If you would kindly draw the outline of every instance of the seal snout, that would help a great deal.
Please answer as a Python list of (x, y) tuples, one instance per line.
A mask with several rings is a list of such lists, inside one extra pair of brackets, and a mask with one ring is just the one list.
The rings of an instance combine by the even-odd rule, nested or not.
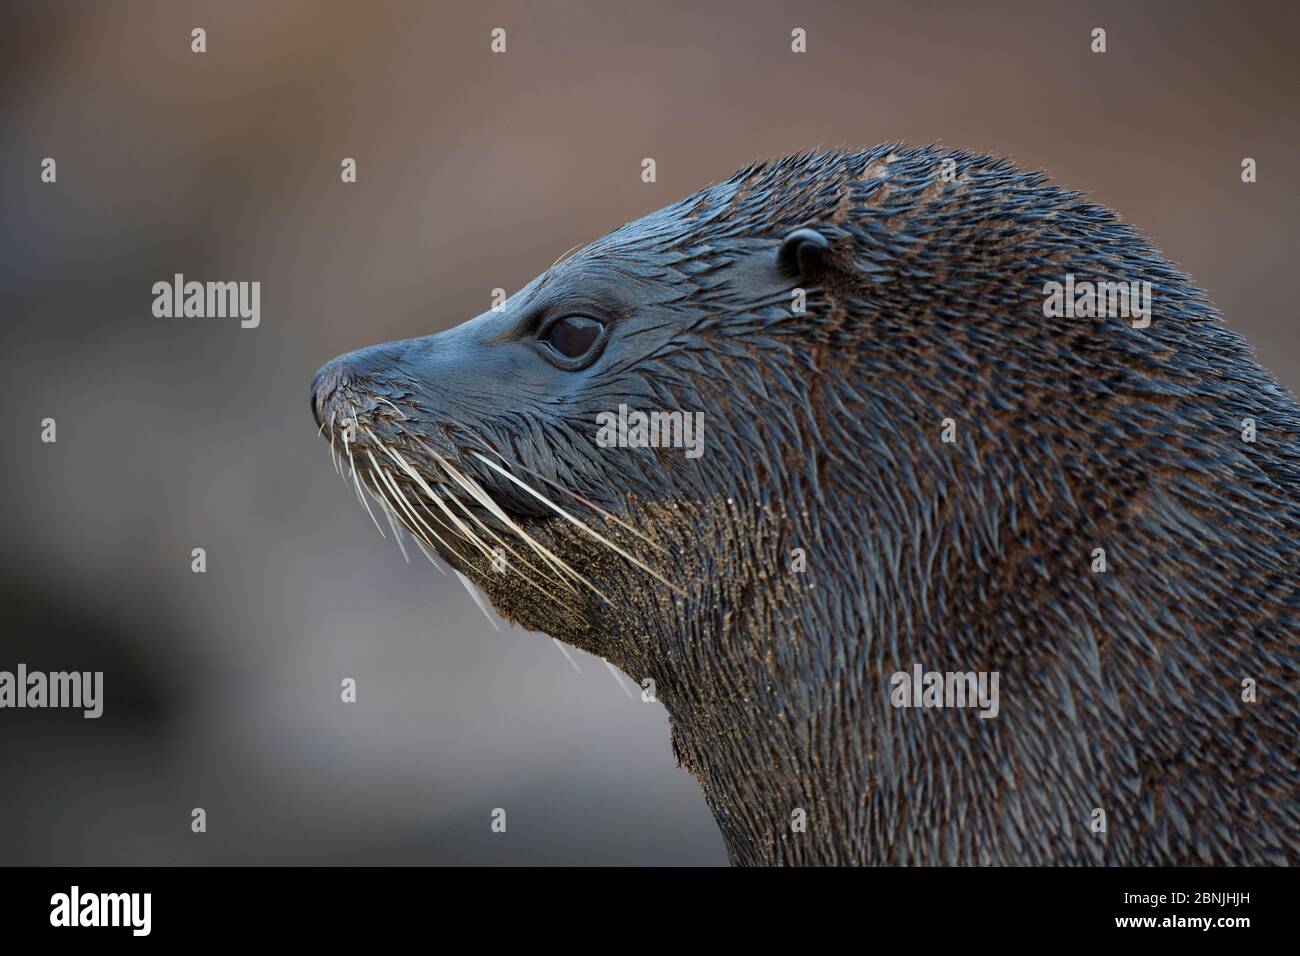
[(349, 377), (346, 356), (341, 356), (331, 360), (318, 370), (313, 379), (311, 387), (311, 405), (313, 414), (319, 426), (324, 424), (330, 399), (339, 388), (347, 384)]
[(360, 349), (335, 357), (318, 370), (311, 384), (311, 408), (319, 427), (330, 417), (331, 408), (338, 407), (341, 400), (347, 399), (343, 408), (350, 417), (357, 411), (373, 408), (376, 402), (385, 402), (384, 394), (391, 391), (396, 370), (401, 370), (411, 342), (396, 342)]

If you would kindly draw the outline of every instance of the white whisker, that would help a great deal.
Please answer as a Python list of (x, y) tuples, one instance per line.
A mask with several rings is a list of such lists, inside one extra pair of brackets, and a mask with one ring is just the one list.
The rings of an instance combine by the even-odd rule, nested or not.
[(393, 515), (393, 511), (391, 507), (382, 509), (386, 517), (405, 562), (409, 564), (410, 560), (404, 545), (398, 525)]
[(561, 255), (552, 265), (553, 268), (568, 257), (572, 253), (583, 245), (583, 243), (579, 243), (572, 247)]
[(573, 524), (601, 543), (651, 575), (672, 590), (680, 594), (685, 593), (665, 579), (663, 576), (604, 537), (510, 473), (481, 455), (474, 453), (477, 458)]
[(430, 553), (421, 540), (418, 537), (414, 539), (417, 546), (427, 559), (441, 574), (446, 575), (446, 571), (441, 565)]
[(481, 597), (468, 579), (459, 571), (453, 568), (453, 572), (468, 592), (484, 615), (492, 625), (494, 629), (499, 632), (499, 628)]
[(603, 662), (627, 697), (631, 699), (633, 695), (628, 689), (614, 666), (609, 661), (602, 658)]
[[(394, 492), (395, 498), (400, 499), (401, 504), (405, 506), (405, 510), (436, 539), (454, 554), (460, 557), (459, 552), (439, 536), (436, 531), (419, 517), (414, 511), (407, 500), (391, 477), (383, 469), (379, 467), (372, 454), (367, 449), (367, 454), (382, 478)], [(432, 542), (427, 542), (432, 547)]]
[[(419, 473), (397, 452), (380, 443), (383, 449), (400, 464), (425, 493), (448, 517), (467, 539), (478, 545), (485, 555), (494, 559), (496, 555), (475, 534), (448, 509), (440, 496), (432, 490)], [(493, 532), (469, 511), (467, 507), (453, 495), (448, 495), (472, 520), (486, 531), (522, 563), (531, 570), (540, 573), (511, 549)], [(577, 590), (562, 578), (551, 578), (575, 594)], [(520, 575), (524, 580), (542, 593), (547, 592), (525, 575)], [(374, 437), (367, 428), (367, 433)]]
[(365, 508), (382, 537), (386, 537), (383, 532), (373, 514), (369, 505), (361, 493), (360, 483), (358, 479), (354, 460), (351, 451), (350, 444), (347, 440), (345, 432), (344, 439), (344, 444), (351, 467), (351, 472), (357, 496)]
[(580, 669), (576, 662), (565, 647), (559, 640), (552, 638), (553, 643), (559, 648), (565, 657), (573, 667), (576, 672), (581, 673)]
[(559, 570), (584, 584), (607, 603), (613, 604), (598, 588), (538, 542), (514, 522), (478, 484), (465, 477), (439, 454), (422, 442), (420, 444), (434, 457), (450, 477), (499, 520), (505, 524), (541, 555), (547, 559)]
[[(381, 446), (397, 463), (401, 465), (426, 494), (469, 539), (478, 541), (477, 536), (447, 508), (440, 495), (434, 492), (414, 468), (396, 450)], [(562, 585), (575, 593), (577, 592), (569, 583), (561, 578), (552, 578), (535, 568), (508, 545), (490, 528), (485, 524), (454, 494), (447, 497), (475, 523), (496, 541), (512, 556), (528, 569)], [(542, 593), (548, 593), (525, 575), (520, 575), (523, 580)], [(495, 560), (496, 554), (483, 545), (484, 554)]]
[(623, 528), (666, 556), (671, 557), (669, 551), (634, 527), (580, 494), (534, 470), (515, 462), (509, 460), (489, 446), (482, 439), (475, 436), (484, 447), (511, 468), (518, 468), (557, 490), (569, 495), (607, 520)]
[[(449, 500), (459, 508), (468, 517), (482, 529), (524, 567), (548, 581), (556, 583), (577, 594), (576, 589), (564, 578), (551, 575), (531, 564), (506, 543), (500, 536), (483, 522), (455, 495), (448, 495)], [(544, 593), (548, 593), (530, 580), (526, 575), (521, 575), (525, 581)]]
[[(328, 425), (330, 429), (329, 446), (331, 461), (336, 473), (342, 475), (341, 466), (336, 452), (334, 430), (335, 413), (332, 409)], [(324, 423), (322, 423), (322, 428), (324, 427)]]
[[(460, 522), (443, 504), (440, 499), (427, 485), (419, 474), (412, 469), (399, 455), (394, 458), (404, 465), (412, 476), (433, 501), (443, 510), (454, 524), (464, 539), (478, 547), (483, 554), (490, 558), (494, 557), (493, 552), (469, 529)], [(392, 455), (391, 451), (380, 442), (380, 448)], [(370, 434), (368, 428), (366, 433)]]
[(374, 396), (376, 400), (381, 401), (389, 405), (397, 414), (401, 416), (401, 420), (405, 421), (408, 417), (390, 401), (388, 399), (378, 396)]

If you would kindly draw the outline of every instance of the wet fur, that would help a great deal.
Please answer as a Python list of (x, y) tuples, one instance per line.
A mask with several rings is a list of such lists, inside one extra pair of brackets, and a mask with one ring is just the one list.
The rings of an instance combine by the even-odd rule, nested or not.
[[(650, 677), (672, 720), (674, 753), (699, 780), (736, 864), (1283, 864), (1300, 862), (1300, 652), (1300, 409), (1186, 278), (1111, 212), (1004, 161), (959, 151), (887, 146), (861, 152), (809, 152), (755, 165), (576, 251), (512, 298), (504, 309), (437, 336), (365, 349), (329, 371), (313, 393), (318, 414), (346, 407), (421, 470), (436, 470), (412, 433), (473, 475), (514, 518), (601, 589), (545, 599), (513, 575), (444, 553), (510, 619), (608, 658), (638, 682)], [(617, 514), (668, 551), (663, 555), (555, 488), (547, 494), (668, 576), (676, 594), (523, 495), (468, 453), (486, 447)], [(889, 675), (920, 662), (926, 669), (1001, 672), (1001, 715), (985, 721), (972, 710), (895, 710), (889, 703)], [(595, 416), (622, 403), (638, 409), (705, 411), (705, 455), (687, 462), (679, 450), (597, 448)], [(1152, 282), (1152, 325), (1137, 331), (1120, 319), (1044, 318), (1042, 286), (1072, 272), (1078, 279)], [(531, 364), (536, 317), (566, 310), (595, 313), (610, 324), (603, 355), (588, 369), (560, 374)], [(808, 225), (829, 239), (828, 267), (815, 277), (787, 275), (775, 263), (782, 237)], [(808, 287), (808, 314), (791, 314), (790, 288)], [(1258, 421), (1258, 442), (1240, 440), (1243, 418)], [(956, 444), (940, 442), (942, 419), (956, 420)], [(1242, 679), (1258, 681), (1258, 702), (1242, 702)], [(806, 550), (807, 573), (791, 572), (792, 549)], [(1104, 547), (1109, 571), (1092, 573), (1091, 553)], [(791, 832), (794, 809), (807, 811), (807, 833)], [(1094, 808), (1106, 811), (1106, 833), (1091, 832)], [(940, 180), (945, 158), (956, 161), (956, 183)]]

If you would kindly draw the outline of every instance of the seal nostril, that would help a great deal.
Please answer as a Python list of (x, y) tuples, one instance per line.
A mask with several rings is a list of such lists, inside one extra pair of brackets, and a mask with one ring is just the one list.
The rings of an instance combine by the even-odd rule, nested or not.
[(310, 399), (313, 416), (319, 426), (323, 426), (325, 418), (328, 401), (345, 378), (341, 359), (337, 358), (327, 363), (315, 373), (312, 381)]

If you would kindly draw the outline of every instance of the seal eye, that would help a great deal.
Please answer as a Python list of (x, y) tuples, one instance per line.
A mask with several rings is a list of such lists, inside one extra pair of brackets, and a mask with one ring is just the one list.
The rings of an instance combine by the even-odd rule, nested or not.
[(588, 317), (575, 315), (562, 318), (551, 325), (542, 339), (555, 351), (566, 358), (577, 359), (589, 352), (603, 330), (603, 324)]

